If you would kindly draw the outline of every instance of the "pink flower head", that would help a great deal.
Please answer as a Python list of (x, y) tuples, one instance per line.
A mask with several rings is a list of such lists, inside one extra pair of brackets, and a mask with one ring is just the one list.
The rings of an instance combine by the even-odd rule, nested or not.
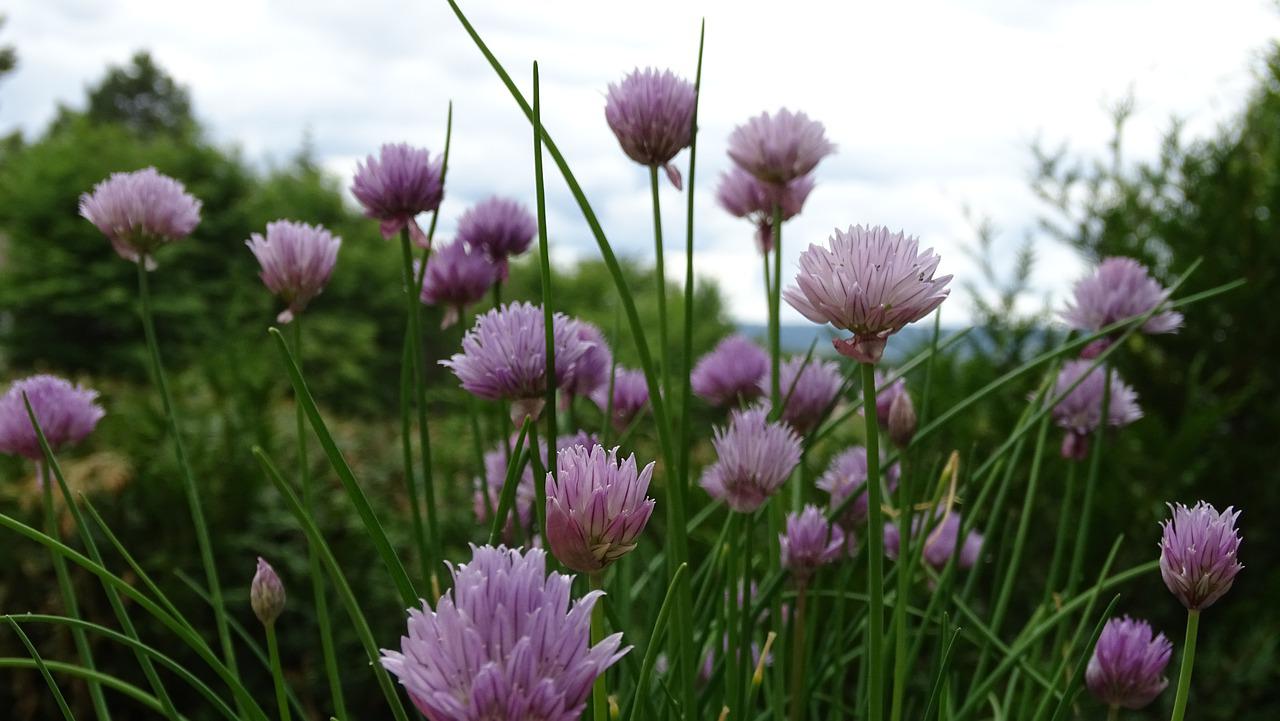
[(845, 546), (844, 534), (839, 526), (831, 525), (817, 506), (810, 504), (805, 506), (801, 513), (791, 512), (786, 519), (786, 532), (779, 535), (782, 567), (788, 569), (802, 584), (820, 566), (831, 563), (839, 557)]
[(279, 220), (267, 225), (265, 236), (254, 232), (246, 244), (261, 265), (260, 277), (267, 288), (285, 302), (287, 308), (276, 317), (279, 323), (290, 323), (296, 314), (302, 312), (313, 298), (321, 293), (329, 280), (335, 265), (341, 240), (322, 227), (293, 221)]
[(803, 357), (794, 357), (782, 362), (779, 372), (780, 389), (784, 406), (781, 417), (799, 433), (804, 434), (814, 429), (834, 402), (842, 385), (842, 378), (838, 366), (833, 362), (814, 359), (808, 361)]
[[(868, 496), (864, 488), (867, 477), (867, 459), (865, 446), (852, 446), (833, 458), (828, 468), (816, 483), (817, 488), (828, 493), (830, 497), (829, 507), (834, 510), (845, 504), (848, 499), (856, 493), (856, 498), (851, 501), (837, 520), (847, 530), (852, 530), (865, 523), (869, 512)], [(899, 467), (896, 463), (884, 470), (886, 489), (890, 491), (896, 488), (899, 475)]]
[(757, 227), (756, 240), (758, 249), (765, 254), (773, 248), (773, 213), (776, 204), (782, 212), (782, 220), (789, 220), (800, 213), (808, 196), (815, 186), (813, 178), (807, 175), (795, 179), (782, 186), (776, 186), (763, 182), (738, 166), (734, 166), (727, 172), (722, 174), (717, 191), (717, 198), (721, 206), (733, 216), (750, 220)]
[(1231, 588), (1235, 577), (1243, 567), (1236, 556), (1242, 540), (1235, 524), (1240, 514), (1231, 507), (1220, 513), (1204, 500), (1189, 508), (1181, 504), (1170, 505), (1171, 518), (1162, 524), (1161, 553), (1159, 563), (1162, 577), (1170, 591), (1190, 610), (1200, 610), (1211, 606)]
[(728, 154), (737, 165), (763, 182), (778, 186), (782, 186), (810, 173), (822, 159), (835, 151), (835, 146), (826, 139), (823, 124), (810, 119), (804, 112), (793, 113), (784, 108), (772, 115), (766, 112), (752, 118), (734, 130), (730, 136)]
[(800, 439), (788, 425), (779, 422), (769, 423), (765, 410), (759, 407), (735, 411), (731, 414), (728, 427), (716, 427), (713, 442), (719, 459), (704, 472), (699, 484), (713, 497), (726, 502), (732, 510), (747, 513), (755, 511), (785, 483), (800, 460)]
[[(1062, 448), (1062, 457), (1077, 460), (1087, 457), (1089, 436), (1101, 424), (1103, 413), (1103, 397), (1106, 386), (1106, 371), (1100, 366), (1089, 370), (1093, 361), (1077, 359), (1065, 363), (1058, 374), (1053, 390), (1054, 399), (1062, 394), (1075, 383), (1080, 382), (1051, 411), (1056, 424), (1067, 432)], [(1136, 392), (1121, 379), (1116, 371), (1112, 370), (1107, 413), (1107, 424), (1114, 427), (1125, 426), (1141, 418), (1142, 413)]]
[[(1061, 315), (1064, 321), (1071, 327), (1081, 331), (1094, 332), (1119, 321), (1144, 315), (1168, 302), (1169, 293), (1150, 274), (1147, 268), (1133, 259), (1125, 257), (1109, 257), (1102, 261), (1092, 275), (1077, 281), (1073, 289), (1074, 303), (1069, 303)], [(1183, 322), (1183, 314), (1170, 310), (1154, 313), (1142, 326), (1143, 331), (1150, 334), (1175, 333)]]
[(91, 433), (104, 415), (104, 411), (97, 403), (98, 392), (51, 375), (35, 375), (14, 382), (0, 399), (0, 453), (19, 455), (38, 462), (43, 458), (35, 428), (31, 422), (23, 398), (24, 392), (51, 449), (55, 451), (81, 441)]
[(184, 184), (149, 167), (135, 172), (114, 173), (94, 187), (93, 192), (80, 195), (79, 214), (94, 224), (111, 242), (118, 255), (132, 262), (142, 262), (149, 271), (155, 268), (154, 253), (160, 246), (188, 237), (199, 223), (201, 202), (187, 192)]
[(945, 300), (949, 292), (946, 287), (952, 276), (933, 277), (940, 259), (929, 249), (920, 254), (917, 239), (879, 227), (852, 226), (845, 233), (837, 229), (825, 248), (812, 245), (802, 254), (795, 286), (788, 287), (783, 294), (790, 305), (814, 323), (827, 323), (855, 334), (852, 338), (834, 340), (838, 352), (859, 362), (878, 363), (889, 336), (932, 312)]
[(468, 209), (458, 221), (456, 236), (458, 240), (488, 255), (497, 267), (499, 281), (508, 278), (508, 260), (529, 250), (538, 230), (537, 220), (525, 206), (514, 200), (494, 196), (486, 199)]
[[(649, 392), (646, 378), (643, 371), (624, 368), (620, 366), (616, 369), (613, 385), (612, 408), (612, 421), (616, 429), (624, 429), (642, 412), (649, 402)], [(591, 397), (602, 411), (606, 411), (609, 405), (608, 382), (597, 390)]]
[(694, 393), (712, 405), (721, 406), (745, 402), (758, 397), (761, 393), (761, 383), (769, 370), (769, 358), (765, 351), (743, 335), (733, 334), (720, 341), (713, 350), (698, 360), (691, 373), (691, 387)]
[(404, 685), (414, 704), (428, 719), (456, 721), (578, 721), (595, 680), (631, 649), (620, 648), (622, 636), (619, 632), (590, 646), (590, 616), (602, 593), (594, 590), (575, 602), (571, 598), (572, 576), (545, 572), (545, 551), (472, 546), (472, 562), (451, 567), (453, 585), (432, 608), (410, 609), (407, 634), (401, 637), (400, 652), (383, 650), (382, 665)]
[(677, 190), (683, 186), (680, 173), (670, 162), (682, 149), (690, 145), (693, 135), (693, 118), (697, 97), (693, 85), (670, 72), (647, 68), (629, 73), (620, 83), (609, 85), (605, 113), (606, 120), (627, 156), (637, 163), (654, 168), (662, 167)]
[[(462, 339), (462, 352), (440, 362), (454, 372), (465, 390), (479, 397), (491, 400), (506, 399), (514, 402), (512, 419), (518, 426), (526, 416), (538, 417), (546, 389), (547, 371), (545, 327), (543, 308), (527, 303), (512, 303), (482, 314)], [(572, 320), (561, 314), (555, 314), (553, 322), (555, 349), (555, 381), (560, 388), (573, 376), (575, 365), (590, 344), (579, 339)]]
[(652, 461), (639, 471), (633, 454), (620, 462), (616, 448), (608, 452), (598, 445), (588, 448), (576, 445), (558, 452), (557, 458), (558, 476), (548, 473), (546, 481), (547, 503), (547, 540), (556, 558), (569, 568), (582, 573), (597, 574), (634, 548), (653, 511), (655, 502), (646, 496), (654, 466)]
[(470, 248), (465, 242), (456, 241), (441, 245), (431, 254), (423, 281), (421, 300), (425, 304), (443, 306), (444, 310), (441, 327), (446, 328), (456, 323), (467, 306), (480, 301), (498, 278), (498, 269), (489, 257), (483, 252)]
[(380, 221), (380, 228), (384, 237), (389, 238), (406, 227), (416, 231), (414, 219), (418, 214), (437, 210), (443, 198), (443, 156), (432, 159), (428, 151), (402, 143), (382, 145), (377, 159), (371, 155), (359, 164), (350, 190), (364, 208), (367, 217)]
[(262, 558), (258, 557), (256, 571), (251, 583), (250, 596), (252, 610), (263, 625), (273, 624), (283, 611), (286, 603), (286, 592), (281, 580), (271, 565)]
[(1150, 704), (1169, 684), (1164, 674), (1172, 653), (1172, 645), (1163, 634), (1154, 634), (1151, 626), (1145, 621), (1132, 619), (1127, 615), (1121, 618), (1111, 618), (1104, 626), (1086, 670), (1085, 681), (1091, 693), (1104, 704), (1132, 709), (1140, 709)]

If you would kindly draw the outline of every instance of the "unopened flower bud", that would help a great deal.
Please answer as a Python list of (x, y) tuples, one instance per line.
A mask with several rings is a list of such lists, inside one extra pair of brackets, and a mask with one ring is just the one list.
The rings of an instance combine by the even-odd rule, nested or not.
[(890, 407), (888, 423), (888, 434), (892, 443), (898, 448), (902, 449), (908, 446), (916, 433), (918, 421), (914, 406), (909, 394), (903, 392), (894, 399)]
[(257, 569), (251, 584), (250, 599), (254, 613), (265, 626), (274, 623), (284, 609), (286, 595), (284, 587), (279, 577), (269, 563), (259, 556), (257, 564)]

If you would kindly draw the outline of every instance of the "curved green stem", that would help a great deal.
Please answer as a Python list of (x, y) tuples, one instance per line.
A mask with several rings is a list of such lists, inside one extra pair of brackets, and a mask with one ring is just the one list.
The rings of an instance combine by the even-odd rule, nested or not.
[(781, 349), (780, 344), (780, 304), (782, 237), (782, 210), (780, 205), (775, 204), (773, 211), (772, 226), (774, 263), (772, 277), (772, 286), (768, 289), (771, 372), (770, 399), (775, 412), (781, 413), (780, 362)]
[(883, 714), (883, 576), (882, 563), (883, 555), (882, 518), (879, 458), (878, 423), (876, 412), (876, 392), (873, 363), (862, 363), (867, 467), (868, 519), (867, 547), (869, 603), (867, 625), (868, 721), (881, 721)]
[[(544, 412), (546, 416), (547, 451), (546, 466), (554, 476), (557, 472), (556, 447), (557, 428), (555, 344), (554, 339), (554, 311), (548, 235), (541, 135), (540, 86), (537, 61), (533, 65), (533, 118), (536, 203), (538, 223), (539, 261), (545, 337), (546, 371)], [(540, 492), (538, 502), (545, 507), (545, 494)], [(545, 527), (540, 525), (540, 531), (545, 535)], [(541, 514), (539, 519), (546, 520)]]
[(197, 488), (186, 453), (160, 353), (154, 324), (147, 272), (144, 261), (137, 262), (137, 273), (142, 320), (153, 373), (160, 392), (169, 432), (172, 439), (190, 512), (213, 609), (217, 631), (227, 669), (234, 676), (238, 675), (234, 650), (211, 544)]
[[(592, 709), (593, 721), (609, 721), (606, 672), (602, 671), (595, 680), (592, 691)], [(603, 598), (597, 600), (591, 614), (591, 641), (593, 646), (603, 640), (605, 636)], [(597, 573), (589, 576), (591, 590), (603, 591), (603, 582), (601, 574)]]
[(277, 703), (279, 717), (279, 721), (289, 721), (290, 717), (288, 697), (286, 690), (276, 634), (274, 621), (264, 624), (269, 657)]
[(1182, 659), (1177, 685), (1174, 707), (1171, 718), (1172, 721), (1183, 721), (1189, 697), (1189, 692), (1196, 649), (1200, 611), (1189, 608), (1187, 619), (1186, 634)]
[(670, 355), (666, 300), (666, 283), (658, 171), (657, 166), (650, 166), (649, 171), (652, 201), (654, 232), (655, 262), (659, 334), (657, 356), (660, 366), (661, 388), (670, 398)]
[[(323, 662), (332, 700), (334, 716), (345, 720), (347, 714), (337, 662), (328, 605), (326, 587), (319, 558), (314, 548), (308, 545), (308, 565), (311, 578), (315, 610), (319, 629)], [(306, 416), (301, 402), (296, 402), (296, 428), (299, 451), (299, 465), (303, 502), (310, 513), (315, 513), (315, 488), (307, 456)], [(295, 318), (293, 332), (294, 342), (293, 352), (298, 365), (303, 363), (302, 338), (302, 320), (300, 316)]]
[(1085, 482), (1082, 503), (1078, 517), (1075, 542), (1067, 584), (1067, 595), (1073, 595), (1083, 575), (1083, 565), (1093, 506), (1093, 501), (1099, 472), (1105, 437), (1105, 432), (1108, 425), (1111, 397), (1112, 366), (1108, 363), (1104, 367), (1104, 383), (1099, 421), (1094, 437), (1090, 460), (1089, 471)]

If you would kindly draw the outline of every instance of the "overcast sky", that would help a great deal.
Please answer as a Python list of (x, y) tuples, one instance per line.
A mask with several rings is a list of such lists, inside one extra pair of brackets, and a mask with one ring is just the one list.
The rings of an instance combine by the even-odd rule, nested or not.
[[(792, 276), (801, 247), (824, 241), (834, 225), (883, 224), (918, 235), (943, 256), (942, 270), (962, 277), (974, 271), (961, 249), (975, 237), (964, 209), (994, 221), (1002, 248), (1010, 250), (1033, 230), (1040, 208), (1028, 189), (1031, 144), (1036, 137), (1100, 154), (1111, 130), (1105, 108), (1132, 88), (1138, 107), (1128, 137), (1130, 158), (1150, 157), (1171, 116), (1186, 118), (1191, 135), (1207, 135), (1240, 108), (1268, 43), (1280, 36), (1280, 12), (1274, 0), (987, 0), (902, 2), (619, 2), (543, 0), (463, 1), (474, 25), (527, 91), (531, 60), (540, 60), (545, 124), (573, 165), (617, 250), (629, 256), (652, 258), (648, 173), (623, 156), (603, 119), (604, 89), (636, 66), (668, 67), (692, 79), (699, 19), (707, 17), (697, 202), (696, 271), (719, 281), (740, 321), (760, 321), (765, 315), (760, 264), (749, 227), (714, 205), (714, 184), (727, 163), (724, 141), (734, 126), (761, 110), (799, 109), (824, 122), (839, 152), (818, 167), (818, 187), (784, 236), (784, 277)], [(263, 163), (286, 158), (309, 132), (323, 164), (347, 178), (358, 160), (384, 142), (403, 141), (441, 149), (447, 101), (455, 102), (454, 146), (440, 231), (447, 239), (466, 206), (494, 192), (533, 202), (530, 130), (513, 102), (442, 0), (311, 0), (304, 2), (149, 0), (9, 0), (0, 41), (17, 44), (20, 69), (0, 86), (0, 128), (39, 132), (59, 103), (79, 104), (86, 84), (143, 47), (192, 91), (197, 113), (218, 140)], [(594, 242), (561, 181), (549, 182), (549, 227), (557, 262), (598, 254)], [(1070, 249), (1039, 242), (1038, 283), (1057, 300), (1084, 268)], [(662, 198), (669, 247), (683, 248), (684, 198), (668, 188)], [(954, 323), (965, 317), (963, 292), (946, 306)], [(667, 253), (673, 277), (683, 272), (683, 252)]]

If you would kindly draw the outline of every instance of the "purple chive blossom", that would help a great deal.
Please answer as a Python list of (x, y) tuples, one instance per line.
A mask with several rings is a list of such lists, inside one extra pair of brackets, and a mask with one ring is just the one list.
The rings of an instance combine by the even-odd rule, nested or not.
[(722, 175), (717, 190), (717, 199), (722, 207), (732, 215), (749, 220), (757, 227), (756, 240), (759, 251), (767, 254), (773, 247), (772, 223), (775, 203), (781, 208), (783, 221), (793, 218), (800, 213), (807, 198), (815, 184), (811, 176), (803, 176), (789, 182), (780, 188), (764, 183), (740, 167), (735, 166)]
[(1179, 504), (1170, 505), (1172, 518), (1162, 523), (1163, 530), (1159, 565), (1165, 584), (1186, 608), (1196, 611), (1209, 607), (1230, 589), (1236, 576), (1243, 567), (1236, 557), (1242, 539), (1235, 526), (1240, 513), (1231, 507), (1220, 513), (1206, 501), (1201, 501), (1191, 508)]
[(443, 157), (432, 159), (429, 151), (402, 144), (383, 144), (377, 158), (371, 155), (359, 164), (350, 190), (364, 208), (367, 217), (380, 221), (380, 228), (384, 237), (389, 238), (406, 227), (416, 234), (420, 233), (413, 219), (419, 214), (437, 210), (443, 197)]
[(297, 313), (303, 311), (311, 300), (322, 292), (330, 278), (336, 262), (341, 239), (320, 226), (285, 220), (280, 220), (267, 225), (265, 236), (254, 232), (246, 244), (261, 265), (260, 277), (267, 288), (286, 304), (286, 308), (276, 317), (279, 323), (290, 323)]
[(801, 513), (790, 512), (786, 521), (786, 532), (779, 535), (782, 567), (788, 569), (802, 584), (820, 566), (833, 562), (841, 553), (845, 545), (844, 535), (839, 526), (830, 524), (818, 507), (811, 504), (805, 506)]
[(508, 258), (526, 253), (538, 231), (537, 219), (521, 204), (513, 200), (497, 197), (491, 197), (467, 209), (459, 220), (456, 233), (457, 240), (487, 254), (497, 267), (499, 280), (505, 280), (508, 275)]
[(557, 458), (558, 476), (548, 472), (546, 482), (546, 538), (555, 557), (568, 568), (582, 573), (598, 574), (613, 562), (635, 548), (638, 539), (652, 513), (655, 502), (646, 496), (654, 466), (651, 462), (638, 472), (634, 455), (619, 461), (616, 448), (607, 452), (598, 444), (589, 449), (579, 445), (559, 451)]
[[(839, 393), (842, 381), (838, 366), (830, 361), (811, 359), (807, 362), (804, 357), (794, 357), (783, 362), (779, 370), (780, 389), (784, 403), (782, 418), (801, 434), (811, 431), (820, 421)], [(765, 386), (762, 381), (762, 393)]]
[(715, 429), (713, 442), (719, 459), (704, 472), (699, 484), (713, 497), (726, 502), (732, 510), (747, 513), (755, 511), (784, 484), (800, 460), (800, 440), (787, 424), (767, 422), (767, 411), (760, 408), (733, 411), (727, 427)]
[[(1072, 360), (1063, 365), (1053, 387), (1053, 397), (1058, 397), (1084, 376), (1086, 376), (1051, 410), (1055, 423), (1066, 431), (1061, 451), (1063, 458), (1081, 460), (1088, 456), (1089, 435), (1097, 429), (1102, 419), (1104, 390), (1106, 386), (1106, 372), (1100, 365), (1089, 372), (1092, 360)], [(1116, 371), (1112, 370), (1107, 413), (1108, 425), (1119, 427), (1127, 425), (1143, 417), (1136, 392), (1121, 379)]]
[(835, 151), (835, 146), (826, 139), (823, 124), (810, 119), (802, 112), (794, 113), (784, 108), (773, 115), (762, 113), (736, 128), (729, 137), (728, 155), (738, 166), (763, 182), (776, 186), (781, 186), (809, 174), (823, 158)]
[[(616, 369), (613, 386), (612, 409), (612, 424), (619, 430), (624, 429), (642, 412), (649, 402), (649, 392), (646, 378), (643, 371), (624, 368), (620, 366)], [(602, 412), (608, 410), (608, 382), (591, 396)]]
[(118, 255), (132, 262), (142, 262), (149, 271), (155, 268), (154, 253), (161, 246), (184, 238), (191, 234), (200, 220), (201, 202), (187, 192), (183, 184), (149, 167), (138, 171), (113, 174), (95, 186), (92, 193), (80, 195), (79, 214), (90, 221), (109, 239)]
[(260, 557), (257, 560), (257, 568), (251, 584), (250, 599), (252, 610), (263, 625), (273, 624), (283, 611), (286, 600), (286, 595), (284, 587), (279, 577), (269, 563)]
[[(507, 471), (509, 455), (514, 449), (518, 436), (512, 435), (505, 444), (501, 442), (495, 447), (484, 454), (484, 480), (477, 479), (473, 500), (473, 509), (478, 522), (491, 525), (493, 515), (498, 509)], [(528, 534), (532, 529), (533, 514), (536, 492), (532, 467), (531, 463), (525, 465), (517, 479), (513, 506), (504, 529), (504, 538), (513, 541), (517, 523), (523, 534)], [(546, 458), (546, 442), (539, 438), (539, 452), (541, 458)], [(529, 448), (527, 439), (525, 448)]]
[[(513, 401), (512, 419), (519, 426), (526, 416), (538, 417), (546, 389), (546, 344), (543, 308), (527, 303), (512, 303), (482, 314), (462, 339), (462, 351), (439, 363), (453, 370), (465, 390), (479, 397), (491, 400), (505, 399)], [(558, 387), (573, 377), (574, 367), (589, 345), (579, 339), (569, 318), (557, 312), (553, 322), (555, 346), (555, 378)]]
[(424, 304), (443, 306), (444, 312), (441, 327), (446, 328), (456, 323), (467, 306), (481, 301), (498, 277), (498, 269), (486, 254), (472, 249), (463, 242), (456, 241), (437, 247), (430, 258), (423, 281), (421, 300)]
[(589, 396), (603, 388), (607, 388), (610, 370), (613, 363), (612, 354), (604, 335), (598, 327), (586, 321), (574, 320), (570, 322), (574, 332), (581, 343), (585, 345), (585, 349), (574, 366), (572, 374), (563, 385), (564, 390), (571, 396)]
[(933, 278), (940, 259), (931, 248), (920, 254), (917, 239), (899, 232), (895, 234), (880, 226), (865, 228), (859, 225), (842, 232), (837, 229), (825, 248), (811, 244), (801, 257), (795, 285), (787, 288), (783, 294), (789, 304), (807, 318), (815, 323), (827, 323), (855, 334), (852, 338), (832, 341), (838, 352), (859, 362), (879, 363), (889, 336), (929, 314), (945, 300), (950, 291), (946, 287), (952, 276)]
[(709, 353), (700, 358), (691, 372), (691, 387), (694, 393), (712, 405), (721, 406), (743, 403), (761, 396), (761, 384), (769, 370), (769, 357), (763, 349), (744, 336), (736, 334), (725, 338)]
[(36, 375), (14, 382), (0, 399), (0, 453), (21, 456), (36, 461), (43, 459), (35, 428), (31, 422), (23, 398), (24, 392), (53, 452), (79, 442), (91, 433), (104, 415), (104, 410), (97, 404), (98, 392), (51, 375)]
[(556, 443), (557, 451), (563, 450), (577, 446), (581, 446), (588, 448), (601, 443), (597, 435), (584, 430), (579, 430), (575, 433), (562, 435), (557, 438)]
[[(924, 561), (937, 570), (943, 569), (956, 550), (961, 521), (960, 515), (953, 511), (946, 514), (940, 523), (930, 526), (926, 536), (923, 557)], [(979, 560), (984, 540), (983, 535), (971, 529), (960, 546), (957, 566), (962, 569), (970, 568)], [(899, 553), (900, 531), (896, 523), (886, 523), (884, 529), (884, 545), (886, 557), (896, 560)], [(912, 523), (913, 533), (920, 532), (925, 517), (919, 516)]]
[(907, 393), (905, 378), (900, 377), (891, 383), (886, 383), (889, 374), (875, 371), (876, 393), (876, 410), (878, 423), (882, 429), (887, 429), (890, 413), (893, 403), (898, 397)]
[[(1167, 302), (1169, 294), (1149, 273), (1146, 267), (1131, 258), (1110, 256), (1102, 261), (1092, 275), (1077, 281), (1073, 290), (1074, 302), (1069, 303), (1061, 315), (1069, 326), (1080, 331), (1094, 332), (1119, 321), (1143, 315)], [(1154, 313), (1142, 326), (1143, 331), (1150, 334), (1175, 333), (1183, 322), (1182, 314), (1171, 310)]]
[[(817, 481), (816, 486), (830, 495), (830, 507), (834, 509), (839, 508), (851, 496), (857, 494), (853, 501), (849, 503), (838, 520), (845, 530), (852, 530), (865, 523), (868, 515), (869, 507), (867, 493), (863, 490), (867, 477), (867, 460), (865, 447), (853, 446), (838, 454), (831, 462), (827, 470)], [(885, 485), (887, 490), (891, 491), (896, 488), (899, 472), (899, 465), (895, 463), (885, 471)]]
[(570, 599), (573, 576), (545, 572), (546, 555), (544, 551), (472, 546), (472, 562), (451, 567), (453, 584), (432, 609), (424, 602), (422, 609), (409, 609), (407, 636), (402, 636), (400, 652), (383, 650), (382, 665), (399, 679), (416, 707), (429, 719), (444, 721), (578, 721), (595, 680), (631, 649), (620, 647), (622, 634), (614, 634), (590, 647), (590, 616), (602, 593), (594, 590), (575, 602)]
[(693, 117), (697, 96), (693, 85), (670, 72), (647, 68), (631, 72), (619, 83), (609, 85), (605, 113), (606, 120), (627, 156), (637, 163), (654, 168), (662, 168), (670, 181), (678, 190), (682, 187), (681, 174), (670, 162), (683, 148), (690, 146), (693, 134)]
[(1133, 619), (1127, 616), (1108, 620), (1099, 637), (1086, 670), (1085, 681), (1091, 693), (1100, 701), (1109, 706), (1138, 710), (1150, 704), (1169, 684), (1164, 674), (1172, 653), (1172, 645), (1163, 634), (1154, 634), (1151, 626), (1145, 621)]

